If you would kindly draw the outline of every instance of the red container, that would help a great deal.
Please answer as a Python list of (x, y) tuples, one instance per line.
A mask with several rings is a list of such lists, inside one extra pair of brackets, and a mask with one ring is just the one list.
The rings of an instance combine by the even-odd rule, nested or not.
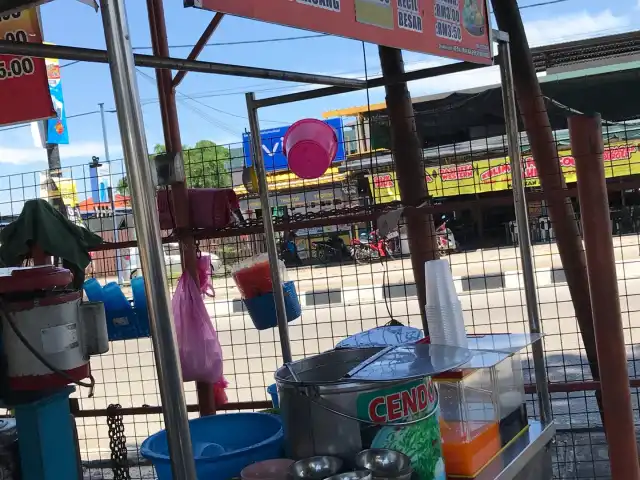
[[(191, 228), (223, 228), (231, 224), (233, 220), (233, 211), (239, 209), (239, 203), (236, 193), (231, 189), (193, 189), (188, 189), (190, 224)], [(160, 229), (169, 230), (176, 228), (175, 221), (175, 211), (172, 200), (165, 190), (159, 190), (157, 196), (157, 204), (159, 213)]]
[(273, 287), (269, 262), (266, 260), (236, 271), (233, 275), (236, 285), (243, 299), (249, 299), (273, 292)]

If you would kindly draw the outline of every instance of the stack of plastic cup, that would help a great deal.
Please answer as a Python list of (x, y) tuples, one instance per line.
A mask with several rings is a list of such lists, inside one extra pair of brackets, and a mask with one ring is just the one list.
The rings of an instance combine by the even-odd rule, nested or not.
[(457, 294), (448, 262), (444, 260), (433, 260), (425, 263), (426, 295), (426, 312), (429, 331), (430, 343), (437, 345), (444, 345), (468, 348), (468, 344), (464, 322), (462, 307)]

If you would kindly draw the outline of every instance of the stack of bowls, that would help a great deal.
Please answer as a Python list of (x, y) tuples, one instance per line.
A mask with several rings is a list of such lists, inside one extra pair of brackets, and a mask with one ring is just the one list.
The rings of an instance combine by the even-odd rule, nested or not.
[(340, 458), (329, 456), (316, 456), (297, 461), (290, 466), (289, 473), (290, 477), (296, 480), (324, 480), (338, 474), (342, 468), (343, 462)]
[(361, 452), (356, 456), (355, 463), (357, 468), (363, 470), (371, 472), (372, 480), (385, 480), (389, 479), (398, 480), (410, 480), (413, 474), (410, 457), (398, 451), (387, 449), (369, 449)]

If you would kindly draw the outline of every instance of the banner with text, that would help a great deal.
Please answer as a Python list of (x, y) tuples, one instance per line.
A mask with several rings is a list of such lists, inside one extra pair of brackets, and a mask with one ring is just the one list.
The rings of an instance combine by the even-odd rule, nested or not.
[[(52, 105), (44, 59), (9, 55), (0, 55), (0, 114), (0, 125), (14, 124), (50, 118), (56, 116)], [(36, 9), (30, 9), (19, 12), (0, 16), (0, 39), (17, 42), (42, 43), (42, 35), (40, 29), (38, 15)]]
[[(511, 166), (507, 157), (488, 160), (481, 160), (469, 163), (438, 167), (425, 168), (425, 177), (429, 193), (432, 197), (451, 197), (459, 195), (493, 192), (511, 189)], [(604, 154), (606, 178), (621, 177), (640, 173), (640, 144), (623, 144), (612, 146), (606, 149)], [(375, 203), (385, 203), (401, 200), (396, 179), (395, 172), (367, 176)], [(561, 167), (567, 183), (576, 182), (575, 160), (570, 150), (559, 151)], [(540, 182), (533, 157), (524, 157), (524, 166), (525, 186), (530, 187), (540, 187)]]
[(185, 5), (297, 28), (330, 34), (396, 48), (483, 64), (491, 64), (492, 51), (489, 36), (488, 14), (485, 0), (233, 0), (185, 0)]

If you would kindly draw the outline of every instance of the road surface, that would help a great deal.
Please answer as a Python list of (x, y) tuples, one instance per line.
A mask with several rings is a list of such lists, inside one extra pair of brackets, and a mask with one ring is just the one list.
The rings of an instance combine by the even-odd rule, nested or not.
[[(260, 332), (254, 329), (249, 318), (240, 313), (214, 318), (224, 353), (226, 378), (230, 383), (228, 394), (230, 402), (267, 399), (266, 387), (273, 382), (273, 373), (280, 363), (277, 329)], [(82, 409), (105, 408), (110, 404), (118, 403), (125, 407), (160, 404), (159, 394), (150, 338), (113, 343), (110, 353), (91, 360), (97, 384), (94, 399), (81, 399)], [(298, 358), (330, 349), (339, 341), (347, 336), (388, 322), (390, 318), (384, 302), (371, 302), (358, 305), (330, 305), (304, 309), (302, 318), (290, 324), (290, 335), (293, 354)], [(588, 378), (576, 322), (567, 287), (563, 285), (538, 289), (541, 316), (546, 336), (545, 341), (550, 381), (574, 381)], [(500, 289), (481, 293), (460, 294), (465, 316), (465, 322), (470, 333), (517, 333), (526, 331), (524, 291)], [(619, 282), (626, 341), (630, 356), (640, 341), (640, 278)], [(569, 425), (569, 412), (572, 424), (583, 425), (597, 420), (592, 394), (574, 395), (569, 403), (566, 395), (556, 394), (553, 403), (558, 422)], [(85, 456), (93, 458), (109, 450), (108, 432), (105, 418), (79, 420), (80, 444)], [(131, 446), (162, 428), (161, 415), (125, 417), (125, 432)], [(407, 297), (393, 300), (389, 304), (393, 317), (404, 324), (420, 326), (417, 299)], [(193, 384), (186, 384), (187, 402), (197, 402)], [(640, 368), (640, 362), (630, 362), (630, 374)]]

